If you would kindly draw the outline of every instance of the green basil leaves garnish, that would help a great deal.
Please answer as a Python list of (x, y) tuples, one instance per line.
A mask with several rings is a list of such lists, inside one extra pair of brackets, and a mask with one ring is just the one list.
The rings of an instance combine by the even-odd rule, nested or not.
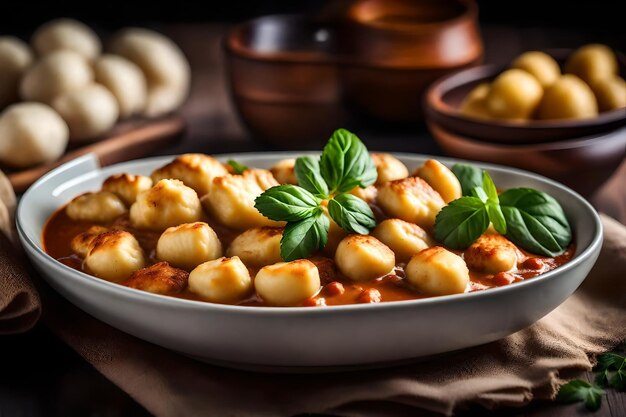
[(435, 229), (435, 238), (449, 248), (454, 249), (465, 249), (486, 231), (489, 225), (489, 219), (485, 204), (480, 198), (471, 196), (465, 196), (451, 202), (440, 211), (436, 218)]
[(231, 159), (227, 161), (227, 163), (232, 169), (234, 173), (235, 174), (239, 175), (243, 174), (243, 172), (249, 169), (247, 166), (240, 163), (235, 160)]
[(320, 172), (320, 168), (318, 160), (311, 156), (304, 156), (296, 159), (295, 166), (295, 173), (299, 186), (314, 194), (323, 198), (327, 196), (329, 191), (327, 185)]
[(368, 204), (363, 200), (351, 194), (340, 194), (328, 201), (328, 210), (330, 215), (341, 228), (349, 232), (361, 234), (368, 234), (370, 230), (376, 226), (376, 220)]
[(289, 222), (302, 220), (315, 214), (319, 210), (320, 199), (316, 197), (304, 188), (289, 184), (285, 184), (270, 188), (255, 199), (255, 207), (266, 217), (272, 220)]
[(472, 195), (472, 191), (477, 187), (482, 188), (483, 184), (483, 176), (482, 171), (478, 168), (474, 166), (466, 164), (455, 164), (451, 169), (461, 184), (463, 196), (468, 196)]
[(329, 220), (321, 210), (311, 216), (295, 222), (288, 222), (283, 232), (283, 236), (280, 243), (280, 253), (283, 260), (290, 261), (309, 257), (313, 252), (323, 249), (327, 242), (329, 225)]

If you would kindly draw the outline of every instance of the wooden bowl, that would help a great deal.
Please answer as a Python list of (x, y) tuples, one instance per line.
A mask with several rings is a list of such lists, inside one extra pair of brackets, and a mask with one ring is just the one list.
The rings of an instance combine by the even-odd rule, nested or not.
[[(491, 81), (508, 67), (489, 65), (484, 65), (460, 71), (443, 78), (432, 84), (426, 95), (424, 104), (427, 122), (434, 123), (458, 135), (471, 137), (486, 142), (528, 144), (579, 138), (613, 131), (619, 127), (626, 125), (626, 112), (624, 108), (600, 113), (596, 118), (575, 120), (532, 120), (525, 122), (518, 122), (492, 119), (482, 120), (461, 114), (459, 108), (463, 100), (473, 87), (481, 83)], [(560, 49), (547, 52), (559, 61), (563, 61), (574, 50)], [(626, 72), (626, 62), (623, 55), (618, 54), (622, 75)]]
[(431, 119), (427, 123), (437, 142), (444, 152), (451, 156), (464, 159), (502, 164), (533, 171), (562, 182), (585, 196), (591, 196), (609, 178), (626, 158), (626, 126), (602, 134), (559, 141), (524, 145), (516, 144), (500, 144), (487, 142), (453, 132)]

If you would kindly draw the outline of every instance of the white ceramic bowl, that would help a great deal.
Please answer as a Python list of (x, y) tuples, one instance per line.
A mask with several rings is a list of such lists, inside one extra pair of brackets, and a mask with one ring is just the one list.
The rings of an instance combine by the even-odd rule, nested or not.
[[(88, 155), (61, 166), (40, 179), (22, 197), (17, 212), (17, 225), (20, 239), (30, 259), (48, 283), (70, 301), (91, 315), (121, 330), (145, 340), (202, 360), (236, 367), (279, 370), (361, 366), (401, 361), (450, 351), (494, 341), (529, 326), (558, 306), (580, 285), (593, 265), (601, 249), (602, 229), (598, 214), (582, 197), (566, 187), (540, 176), (504, 167), (476, 164), (488, 170), (500, 188), (527, 186), (548, 192), (562, 204), (571, 222), (577, 247), (575, 256), (569, 263), (543, 275), (523, 282), (479, 292), (408, 301), (325, 307), (280, 308), (231, 306), (192, 301), (157, 295), (117, 285), (74, 270), (56, 261), (43, 251), (41, 240), (43, 225), (52, 212), (80, 193), (99, 189), (103, 180), (113, 173), (127, 172), (146, 175), (173, 158), (163, 157), (128, 162), (101, 169), (95, 157)], [(257, 167), (267, 167), (292, 153), (224, 155), (221, 160), (233, 158), (244, 164)], [(400, 153), (399, 158), (412, 170), (428, 157)], [(437, 158), (447, 165), (454, 164), (454, 159)]]

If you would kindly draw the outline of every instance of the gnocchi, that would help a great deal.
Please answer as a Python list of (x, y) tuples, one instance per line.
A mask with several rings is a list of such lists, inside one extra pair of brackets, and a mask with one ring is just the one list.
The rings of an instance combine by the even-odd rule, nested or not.
[(206, 195), (209, 191), (212, 180), (217, 177), (223, 176), (228, 174), (226, 168), (216, 159), (210, 156), (201, 154), (186, 154), (178, 157), (168, 164), (163, 167), (156, 170), (151, 174), (151, 178), (155, 183), (162, 179), (176, 179), (180, 180), (187, 186), (195, 190), (199, 197)]
[(94, 193), (86, 193), (73, 199), (66, 208), (66, 212), (69, 218), (73, 220), (86, 221), (90, 221), (102, 223), (111, 221), (123, 214), (127, 212), (127, 208), (121, 199), (114, 194), (106, 191), (101, 191)]
[(163, 179), (157, 182), (153, 187), (138, 194), (137, 199), (130, 209), (130, 220), (133, 225), (138, 228), (157, 230), (161, 230), (184, 223), (189, 223), (201, 220), (202, 216), (202, 208), (196, 192), (178, 180)]
[(187, 223), (166, 229), (161, 235), (158, 240), (156, 248), (156, 255), (157, 259), (165, 261), (174, 266), (181, 269), (190, 270), (194, 268), (200, 264), (210, 260), (216, 259), (222, 256), (222, 245), (216, 233), (208, 224), (201, 222)]
[(93, 241), (90, 249), (85, 258), (85, 265), (95, 276), (116, 282), (126, 279), (129, 275), (145, 266), (145, 260), (143, 250), (134, 236), (129, 232), (120, 230), (116, 230), (99, 234)]
[(292, 306), (300, 304), (308, 298), (313, 296), (319, 292), (321, 286), (319, 274), (317, 267), (310, 260), (303, 259), (294, 261), (278, 263), (261, 268), (255, 278), (255, 287), (258, 294), (267, 302), (272, 305), (279, 306)]
[(406, 178), (409, 174), (408, 169), (401, 161), (391, 154), (385, 153), (371, 153), (371, 157), (376, 167), (377, 173), (377, 177), (376, 184), (382, 184), (386, 182)]
[(281, 184), (298, 184), (298, 182), (295, 173), (295, 166), (296, 158), (289, 158), (280, 161), (273, 165), (270, 169), (271, 172), (277, 181)]
[(118, 196), (127, 206), (131, 206), (136, 201), (138, 194), (152, 187), (152, 181), (149, 177), (124, 173), (122, 174), (116, 174), (109, 177), (103, 182), (102, 190), (105, 191), (110, 192)]
[(464, 258), (468, 267), (477, 271), (482, 271), (493, 274), (501, 272), (509, 271), (515, 267), (517, 263), (517, 251), (515, 246), (505, 237), (499, 234), (493, 233), (486, 233), (481, 236), (471, 245), (464, 251)]
[(96, 225), (92, 226), (84, 232), (80, 233), (73, 238), (70, 244), (73, 251), (80, 256), (84, 258), (87, 254), (91, 248), (92, 244), (96, 237), (110, 230), (105, 227)]
[(423, 250), (412, 257), (407, 265), (405, 270), (407, 280), (418, 290), (427, 295), (447, 295), (465, 292), (470, 281), (469, 271), (463, 259), (457, 255), (440, 246), (435, 246)]
[(337, 248), (335, 255), (335, 262), (342, 274), (354, 281), (366, 281), (381, 277), (392, 272), (395, 266), (395, 256), (392, 250), (373, 236), (365, 235), (349, 235), (341, 241)]
[(435, 243), (431, 237), (420, 227), (415, 224), (404, 221), (400, 219), (386, 219), (377, 225), (373, 231), (372, 235), (390, 248), (394, 253), (397, 261), (402, 262), (407, 262), (415, 254), (426, 248), (433, 246)]
[(188, 285), (190, 291), (198, 295), (205, 300), (213, 302), (230, 302), (243, 299), (253, 292), (253, 287), (252, 280), (248, 270), (244, 264), (237, 256), (228, 258), (224, 257), (206, 262), (193, 269), (189, 275)]
[(234, 239), (228, 248), (226, 255), (230, 257), (237, 256), (247, 265), (261, 267), (283, 261), (280, 254), (280, 243), (283, 232), (281, 228), (265, 227), (255, 227), (247, 230)]
[(415, 175), (423, 179), (436, 191), (440, 194), (446, 204), (461, 197), (462, 195), (462, 190), (461, 185), (454, 173), (444, 165), (438, 161), (429, 158), (415, 173)]
[(159, 262), (148, 267), (137, 270), (131, 274), (130, 278), (122, 284), (125, 286), (157, 294), (177, 294), (184, 290), (187, 286), (189, 273), (183, 270), (171, 266), (166, 262)]

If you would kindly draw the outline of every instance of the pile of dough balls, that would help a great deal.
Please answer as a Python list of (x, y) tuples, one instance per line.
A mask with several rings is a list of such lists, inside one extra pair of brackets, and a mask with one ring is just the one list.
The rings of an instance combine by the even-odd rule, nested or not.
[(120, 120), (133, 116), (156, 117), (172, 112), (181, 106), (188, 94), (190, 83), (190, 67), (183, 53), (173, 41), (159, 33), (147, 29), (131, 28), (123, 29), (111, 37), (104, 54), (101, 40), (91, 28), (80, 22), (70, 19), (58, 19), (46, 23), (36, 30), (29, 45), (14, 37), (6, 36), (0, 37), (0, 131), (3, 140), (0, 144), (0, 163), (15, 168), (25, 168), (56, 160), (62, 155), (69, 143), (82, 144), (98, 140)]
[(521, 121), (533, 119), (545, 120), (594, 118), (600, 112), (609, 111), (626, 107), (626, 81), (619, 76), (619, 66), (615, 54), (609, 47), (599, 44), (590, 44), (577, 49), (566, 61), (563, 67), (563, 74), (556, 60), (544, 52), (532, 51), (524, 53), (513, 61), (510, 68), (499, 75), (491, 84), (485, 83), (476, 86), (466, 97), (460, 109), (463, 114), (476, 118)]

